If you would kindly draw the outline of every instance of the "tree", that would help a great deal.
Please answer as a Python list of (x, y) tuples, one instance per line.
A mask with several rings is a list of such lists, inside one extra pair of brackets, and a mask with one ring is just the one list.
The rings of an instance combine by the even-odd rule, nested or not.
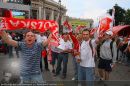
[[(125, 18), (125, 11), (126, 13), (125, 9), (124, 9), (119, 6), (117, 5), (119, 4), (115, 4), (114, 9), (115, 7), (115, 16), (114, 14), (115, 22), (115, 26), (122, 24), (124, 24)], [(108, 13), (111, 15), (112, 15), (112, 9), (109, 9)]]
[(127, 9), (126, 13), (125, 14), (125, 24), (128, 25), (129, 24), (130, 26), (130, 9)]

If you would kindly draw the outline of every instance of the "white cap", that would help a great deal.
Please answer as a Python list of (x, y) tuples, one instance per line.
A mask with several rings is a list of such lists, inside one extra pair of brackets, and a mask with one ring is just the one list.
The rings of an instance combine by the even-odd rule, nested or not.
[(106, 34), (112, 36), (113, 34), (113, 32), (111, 31), (107, 31)]
[(130, 45), (130, 41), (128, 41), (128, 45)]

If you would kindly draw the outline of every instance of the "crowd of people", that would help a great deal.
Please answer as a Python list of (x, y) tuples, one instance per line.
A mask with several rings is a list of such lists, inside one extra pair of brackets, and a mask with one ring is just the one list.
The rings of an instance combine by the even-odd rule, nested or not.
[[(5, 42), (8, 46), (11, 51), (11, 47), (15, 47), (16, 52), (17, 56), (20, 60), (20, 73), (21, 83), (27, 83), (31, 81), (40, 83), (44, 83), (45, 79), (43, 79), (42, 74), (42, 62), (43, 64), (42, 59), (44, 59), (45, 67), (46, 71), (50, 71), (53, 73), (54, 77), (59, 77), (56, 75), (59, 75), (62, 69), (62, 79), (65, 79), (67, 76), (67, 67), (69, 55), (70, 54), (73, 59), (74, 77), (72, 77), (72, 80), (85, 81), (89, 81), (91, 82), (86, 82), (88, 86), (93, 86), (92, 80), (93, 81), (97, 80), (94, 77), (98, 75), (100, 78), (100, 80), (109, 80), (109, 75), (112, 71), (113, 68), (115, 68), (117, 62), (122, 64), (129, 65), (130, 61), (130, 41), (129, 36), (126, 37), (114, 35), (112, 31), (106, 31), (102, 37), (93, 38), (90, 34), (90, 32), (88, 29), (84, 29), (80, 34), (80, 32), (76, 33), (73, 33), (73, 36), (77, 39), (80, 46), (78, 51), (74, 50), (73, 48), (74, 44), (71, 38), (69, 33), (63, 33), (63, 34), (59, 36), (60, 41), (59, 44), (61, 44), (57, 47), (51, 46), (51, 53), (52, 59), (48, 64), (48, 45), (52, 35), (51, 34), (43, 33), (38, 33), (30, 31), (29, 30), (26, 34), (25, 32), (22, 37), (20, 36), (12, 35), (12, 38), (9, 34), (2, 30), (0, 32), (1, 39), (2, 41), (0, 43)], [(49, 63), (51, 64), (52, 68), (52, 70), (48, 67)], [(14, 55), (9, 52), (9, 56), (13, 56)], [(99, 73), (95, 74), (95, 71)]]
[[(1, 49), (1, 53), (2, 52), (5, 54), (9, 53), (8, 54), (10, 59), (11, 58), (13, 57), (13, 47), (9, 45), (8, 45), (3, 41), (1, 40), (1, 36), (0, 38), (0, 43), (1, 47), (0, 45)], [(23, 41), (23, 34), (21, 33), (13, 32), (9, 32), (7, 33), (9, 38), (17, 41)], [(14, 49), (16, 52), (17, 57), (19, 58), (19, 52), (17, 48), (14, 48)]]

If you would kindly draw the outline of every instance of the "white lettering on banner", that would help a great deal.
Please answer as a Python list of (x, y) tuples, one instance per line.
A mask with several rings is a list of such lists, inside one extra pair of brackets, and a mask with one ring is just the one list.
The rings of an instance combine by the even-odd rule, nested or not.
[(44, 24), (44, 28), (50, 28), (51, 27), (51, 23), (49, 22), (45, 22)]
[[(54, 22), (49, 22), (48, 20), (47, 22), (43, 22), (41, 21), (41, 22), (35, 22), (35, 21), (32, 21), (32, 22), (30, 21), (17, 20), (17, 21), (9, 20), (9, 22), (13, 27), (18, 27), (20, 25), (22, 26), (21, 28), (32, 28), (32, 29), (39, 29), (40, 30), (44, 28), (46, 32), (46, 30), (53, 27), (57, 27), (58, 26), (57, 23)], [(4, 27), (4, 23), (2, 23), (0, 24), (0, 27)], [(58, 31), (58, 28), (55, 29), (53, 33), (55, 33), (56, 31)], [(21, 25), (22, 24), (22, 25)], [(23, 26), (22, 25), (23, 25)]]
[(57, 26), (59, 25), (55, 22), (52, 22), (52, 27)]
[(42, 29), (43, 25), (43, 22), (37, 22), (40, 24), (38, 29), (40, 29), (38, 30)]
[(31, 22), (31, 27), (32, 29), (36, 29), (37, 22)]
[(27, 26), (25, 22), (23, 21), (20, 22), (22, 23), (24, 28), (28, 27)]
[(26, 28), (29, 28), (30, 24), (30, 21), (27, 21), (26, 24)]
[(9, 20), (9, 21), (13, 27), (17, 27), (20, 23), (20, 21), (17, 21), (15, 22), (11, 20)]

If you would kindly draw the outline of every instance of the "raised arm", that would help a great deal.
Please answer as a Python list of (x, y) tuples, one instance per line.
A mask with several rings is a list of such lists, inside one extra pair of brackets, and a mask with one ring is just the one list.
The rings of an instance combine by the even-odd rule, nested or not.
[(18, 42), (9, 38), (8, 34), (4, 31), (2, 30), (0, 30), (0, 35), (3, 41), (8, 44), (13, 46), (16, 47), (18, 46)]
[(43, 46), (47, 46), (49, 43), (49, 42), (52, 38), (51, 39), (52, 34), (50, 34), (47, 40), (43, 41), (42, 44)]

